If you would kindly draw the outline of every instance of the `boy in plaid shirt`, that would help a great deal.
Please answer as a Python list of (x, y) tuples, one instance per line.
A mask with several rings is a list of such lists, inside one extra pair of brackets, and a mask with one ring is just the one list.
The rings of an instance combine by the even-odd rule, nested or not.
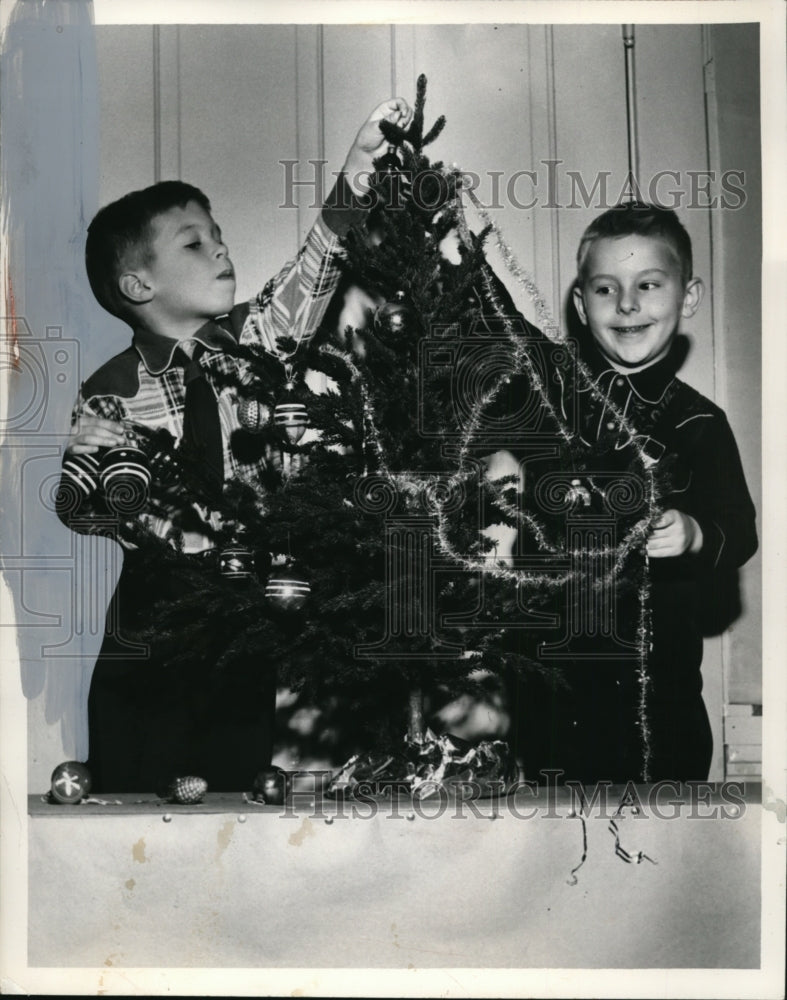
[[(166, 429), (178, 443), (185, 435), (219, 482), (235, 476), (252, 477), (271, 459), (266, 455), (237, 455), (232, 434), (240, 428), (234, 387), (243, 377), (243, 361), (232, 354), (233, 344), (256, 345), (275, 354), (280, 336), (304, 343), (314, 336), (339, 280), (340, 238), (358, 218), (364, 178), (386, 145), (378, 124), (383, 118), (406, 127), (412, 114), (406, 102), (398, 98), (380, 104), (362, 126), (350, 150), (339, 180), (299, 253), (251, 302), (234, 305), (235, 273), (206, 195), (190, 185), (170, 180), (130, 194), (100, 210), (89, 228), (85, 257), (91, 286), (100, 304), (132, 326), (132, 345), (85, 380), (74, 410), (72, 432), (64, 457), (61, 520), (78, 531), (99, 530), (104, 506), (100, 490), (86, 489), (77, 464), (127, 442), (124, 422), (152, 430)], [(140, 574), (134, 549), (126, 549), (122, 574), (109, 611), (103, 645), (94, 671), (89, 698), (89, 765), (95, 791), (149, 791), (161, 788), (176, 775), (198, 774), (215, 790), (250, 788), (256, 772), (269, 764), (272, 752), (275, 681), (223, 684), (220, 691), (203, 690), (180, 671), (166, 671), (154, 644), (145, 660), (130, 654), (121, 633), (146, 625), (154, 601), (177, 596), (177, 582), (162, 573), (151, 591), (149, 572)], [(188, 383), (197, 378), (215, 396), (222, 441), (200, 441), (198, 424), (183, 428)], [(212, 540), (197, 530), (184, 535), (185, 552), (208, 552)], [(141, 516), (157, 536), (167, 538), (173, 527), (166, 517)]]

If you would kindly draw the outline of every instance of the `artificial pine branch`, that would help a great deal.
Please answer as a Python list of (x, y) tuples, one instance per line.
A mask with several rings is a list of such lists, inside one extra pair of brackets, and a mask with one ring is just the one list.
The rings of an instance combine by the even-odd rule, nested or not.
[(384, 120), (380, 124), (381, 131), (389, 143), (398, 147), (404, 146), (406, 142), (411, 146), (416, 155), (420, 154), (422, 149), (437, 138), (445, 126), (446, 120), (444, 116), (440, 116), (425, 137), (423, 133), (427, 80), (425, 75), (421, 74), (417, 81), (413, 116), (409, 126), (405, 129)]

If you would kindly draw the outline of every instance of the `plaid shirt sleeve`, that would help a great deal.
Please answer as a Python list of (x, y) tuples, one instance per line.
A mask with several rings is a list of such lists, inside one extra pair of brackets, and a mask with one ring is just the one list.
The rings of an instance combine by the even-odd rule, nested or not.
[(291, 337), (298, 342), (308, 342), (316, 331), (339, 282), (340, 272), (338, 260), (342, 253), (339, 239), (319, 218), (310, 231), (298, 255), (270, 280), (250, 304), (250, 312), (241, 335), (241, 343), (258, 344), (268, 351), (278, 353), (277, 340), (283, 337)]
[(341, 271), (341, 261), (345, 256), (341, 239), (351, 225), (360, 221), (365, 213), (349, 190), (345, 177), (341, 175), (297, 256), (269, 281), (252, 302), (241, 336), (241, 343), (256, 344), (273, 353), (278, 353), (277, 339), (290, 336), (298, 343), (309, 341), (316, 332), (339, 282)]

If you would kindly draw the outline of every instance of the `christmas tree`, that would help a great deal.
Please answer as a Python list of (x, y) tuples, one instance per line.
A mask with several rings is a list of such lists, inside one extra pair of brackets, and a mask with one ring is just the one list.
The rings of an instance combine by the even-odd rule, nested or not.
[[(121, 529), (133, 543), (175, 566), (183, 582), (179, 597), (157, 610), (144, 637), (170, 648), (169, 668), (220, 679), (254, 660), (321, 712), (322, 737), (336, 756), (372, 750), (358, 774), (403, 774), (413, 759), (428, 758), (431, 774), (503, 776), (507, 766), (504, 747), (485, 743), (479, 753), (458, 740), (433, 738), (427, 727), (440, 704), (466, 691), (479, 698), (506, 673), (536, 671), (561, 683), (560, 671), (541, 660), (516, 623), (543, 614), (578, 574), (589, 587), (602, 588), (614, 575), (645, 594), (641, 560), (631, 565), (656, 510), (655, 487), (640, 456), (634, 455), (635, 474), (650, 490), (592, 565), (590, 581), (572, 560), (565, 513), (592, 507), (600, 495), (592, 478), (608, 458), (590, 452), (552, 401), (555, 378), (586, 388), (593, 384), (566, 343), (549, 341), (523, 321), (484, 259), (490, 225), (474, 236), (464, 221), (460, 172), (429, 161), (424, 149), (442, 132), (443, 118), (424, 131), (425, 78), (419, 78), (413, 120), (406, 130), (381, 122), (389, 147), (369, 182), (373, 209), (346, 239), (348, 276), (381, 303), (362, 328), (324, 331), (305, 346), (282, 340), (277, 356), (239, 345), (249, 376), (235, 389), (244, 429), (230, 442), (233, 448), (259, 447), (279, 456), (258, 481), (209, 486), (191, 456), (161, 435), (140, 435), (154, 466), (149, 505), (162, 507), (185, 530), (196, 509), (219, 511), (221, 528), (202, 524), (219, 551), (218, 571), (210, 573), (171, 544), (154, 539), (132, 518)], [(518, 490), (514, 477), (492, 482), (486, 474), (485, 458), (522, 429), (521, 412), (511, 419), (511, 387), (535, 402), (525, 422), (526, 434), (550, 436), (552, 467), (562, 471), (557, 505)], [(486, 529), (502, 522), (531, 537), (534, 558), (517, 568), (498, 564)], [(452, 232), (459, 232), (459, 262), (446, 259), (440, 244)], [(648, 637), (643, 596), (642, 645)]]

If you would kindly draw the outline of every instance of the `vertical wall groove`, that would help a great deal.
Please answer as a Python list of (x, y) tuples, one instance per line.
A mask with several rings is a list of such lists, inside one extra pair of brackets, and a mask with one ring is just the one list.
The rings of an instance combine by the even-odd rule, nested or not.
[[(713, 398), (722, 408), (727, 409), (726, 382), (722, 375), (727, 363), (724, 350), (723, 299), (721, 293), (723, 273), (721, 218), (717, 208), (708, 211), (710, 231), (710, 272), (708, 276), (711, 333), (713, 350)], [(707, 162), (708, 170), (718, 170), (721, 162), (720, 152), (712, 39), (709, 27), (702, 25), (702, 41), (703, 75)], [(722, 719), (721, 724), (721, 746), (717, 746), (716, 734), (714, 730), (714, 758), (720, 757), (723, 778), (727, 779), (725, 745), (727, 741), (725, 714), (729, 699), (731, 660), (732, 655), (730, 631), (726, 628), (720, 638), (719, 649), (721, 672)]]
[(159, 25), (154, 25), (152, 29), (152, 64), (153, 86), (153, 166), (154, 182), (158, 183), (162, 178), (161, 161), (161, 97), (160, 29)]
[[(529, 112), (527, 121), (529, 145), (529, 157), (531, 161), (535, 161), (535, 141), (534, 122), (535, 118), (534, 97), (533, 60), (532, 56), (533, 46), (532, 29), (530, 25), (525, 25), (525, 32), (527, 59), (528, 99)], [(532, 248), (531, 252), (532, 270), (538, 285), (539, 269), (538, 262), (539, 258), (538, 233), (538, 228), (534, 221), (531, 228), (532, 236)]]
[[(295, 155), (298, 165), (301, 161), (302, 151), (301, 130), (300, 126), (301, 120), (301, 98), (299, 82), (299, 67), (300, 47), (299, 28), (296, 24), (293, 28), (294, 36), (294, 53), (295, 109)], [(303, 232), (303, 216), (302, 207), (299, 198), (297, 209), (298, 236)]]
[[(713, 375), (714, 399), (724, 409), (727, 405), (725, 380), (719, 377), (720, 373), (726, 370), (726, 359), (724, 355), (724, 337), (716, 334), (724, 330), (723, 297), (716, 292), (721, 289), (723, 269), (720, 209), (712, 207), (709, 211), (710, 239), (710, 265), (709, 287), (711, 327), (714, 355)], [(704, 100), (708, 169), (720, 174), (720, 153), (712, 40), (709, 27), (702, 25)]]
[(325, 135), (324, 64), (324, 28), (321, 24), (318, 28), (317, 51), (317, 90), (316, 94), (318, 138), (318, 158), (324, 161), (326, 152)]
[(392, 98), (396, 96), (398, 91), (397, 82), (397, 58), (396, 35), (396, 25), (390, 25), (390, 62), (391, 74), (390, 95)]
[[(557, 161), (556, 91), (553, 26), (549, 25), (545, 29), (547, 82), (546, 80), (549, 160)], [(553, 305), (553, 315), (557, 323), (561, 325), (560, 237), (559, 232), (558, 207), (556, 203), (547, 206), (550, 214)]]
[(176, 122), (177, 123), (176, 136), (176, 175), (178, 179), (182, 179), (182, 131), (180, 126), (182, 109), (181, 106), (181, 37), (180, 26), (176, 25), (174, 29), (175, 35), (175, 78)]
[(624, 51), (625, 79), (626, 113), (628, 160), (629, 183), (634, 193), (639, 189), (639, 161), (636, 93), (635, 44), (635, 26), (623, 24), (622, 29)]

